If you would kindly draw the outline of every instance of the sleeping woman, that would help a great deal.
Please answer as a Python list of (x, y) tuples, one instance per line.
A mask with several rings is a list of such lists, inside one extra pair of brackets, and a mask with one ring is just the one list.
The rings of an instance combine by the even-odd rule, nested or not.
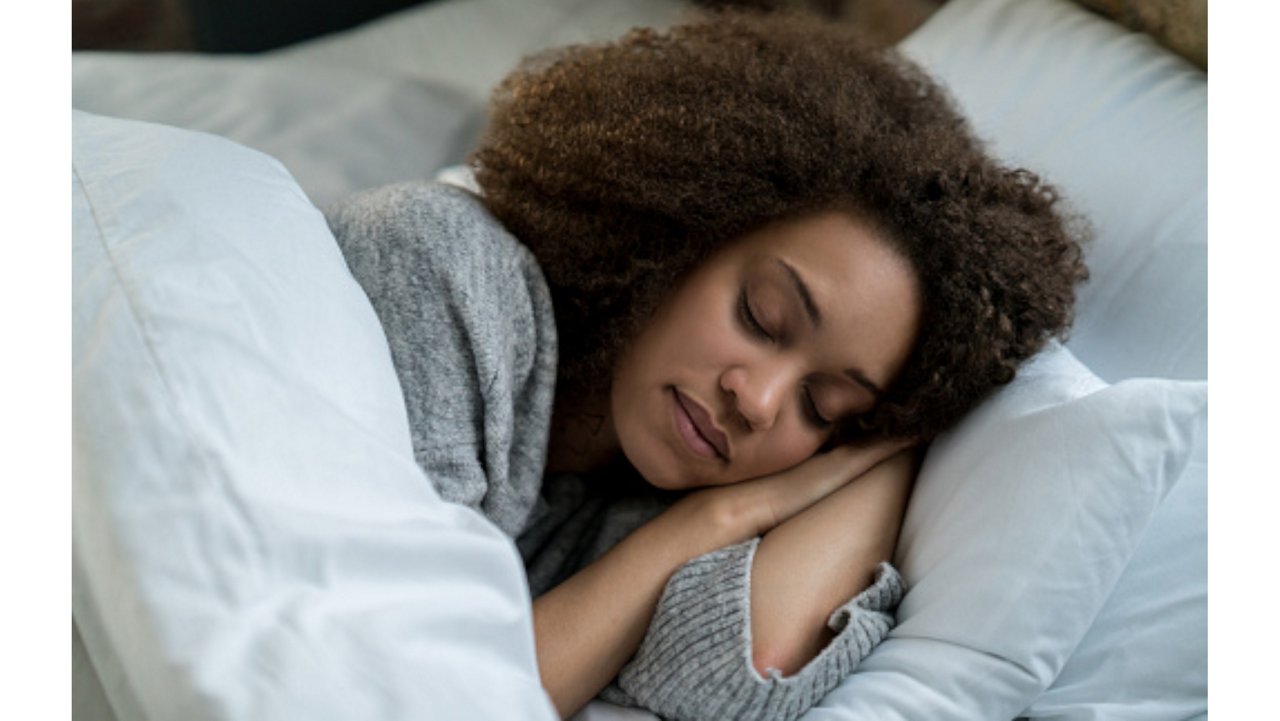
[(891, 51), (868, 48), (841, 29), (798, 17), (726, 15), (666, 31), (636, 30), (614, 43), (568, 48), (529, 58), (495, 90), (487, 133), (471, 159), (475, 190), (416, 181), (358, 194), (326, 211), (350, 267), (382, 321), (407, 406), (417, 461), (444, 499), (475, 508), (518, 542), (529, 572), (538, 663), (544, 687), (561, 715), (570, 716), (596, 695), (679, 719), (795, 718), (821, 699), (887, 634), (904, 588), (890, 560), (923, 444), (948, 427), (1070, 323), (1076, 285), (1085, 277), (1079, 239), (1058, 214), (1054, 192), (1029, 172), (1004, 167), (989, 157), (934, 82)]

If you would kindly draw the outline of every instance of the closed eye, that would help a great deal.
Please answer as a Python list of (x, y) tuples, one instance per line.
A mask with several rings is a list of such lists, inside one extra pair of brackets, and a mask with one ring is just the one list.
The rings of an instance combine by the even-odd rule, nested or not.
[(803, 391), (803, 395), (802, 404), (804, 408), (804, 414), (810, 423), (819, 430), (829, 430), (832, 426), (834, 422), (824, 417), (818, 409), (807, 386)]
[(752, 310), (747, 295), (747, 291), (744, 286), (739, 294), (738, 305), (738, 312), (740, 320), (749, 333), (758, 338), (768, 341), (772, 341), (773, 337), (762, 325)]

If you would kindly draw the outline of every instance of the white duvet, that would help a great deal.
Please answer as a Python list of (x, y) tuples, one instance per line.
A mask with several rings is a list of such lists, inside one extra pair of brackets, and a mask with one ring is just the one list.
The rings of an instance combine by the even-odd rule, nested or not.
[(279, 162), (220, 138), (162, 126), (73, 114), (73, 343), (74, 611), (84, 642), (119, 718), (192, 719), (555, 718), (536, 669), (529, 599), (520, 558), (512, 542), (479, 514), (442, 501), (413, 459), (402, 401), (381, 328), (320, 216)]

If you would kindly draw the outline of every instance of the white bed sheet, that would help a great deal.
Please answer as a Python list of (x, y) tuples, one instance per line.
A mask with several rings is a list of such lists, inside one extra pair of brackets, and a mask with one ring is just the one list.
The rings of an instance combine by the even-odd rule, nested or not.
[(470, 95), (437, 82), (316, 63), (275, 63), (260, 57), (184, 54), (151, 55), (96, 52), (75, 54), (72, 69), (73, 107), (93, 113), (155, 122), (224, 136), (284, 162), (315, 205), (323, 207), (358, 190), (419, 178), (444, 165), (462, 162), (479, 135), (484, 119), (484, 103)]

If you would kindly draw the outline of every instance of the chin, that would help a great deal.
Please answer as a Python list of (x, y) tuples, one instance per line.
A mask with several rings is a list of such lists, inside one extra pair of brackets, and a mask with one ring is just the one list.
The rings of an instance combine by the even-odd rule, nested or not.
[[(668, 463), (654, 463), (652, 458), (641, 458), (640, 464), (628, 454), (628, 462), (649, 485), (662, 490), (677, 491), (690, 490), (724, 484), (716, 478), (697, 473), (684, 464), (678, 462), (678, 459), (668, 459)], [(645, 460), (651, 461), (646, 465)]]
[(667, 464), (653, 463), (655, 459), (645, 454), (631, 453), (624, 447), (624, 454), (631, 465), (647, 483), (657, 488), (665, 490), (678, 490), (688, 487), (687, 483), (679, 472), (673, 469)]
[[(630, 444), (620, 438), (623, 454), (628, 462), (649, 485), (664, 490), (684, 490), (701, 485), (687, 467), (658, 444)], [(656, 448), (648, 447), (648, 445), (660, 446)], [(646, 447), (634, 447), (642, 445)]]
[(649, 485), (659, 489), (676, 491), (677, 490), (683, 490), (694, 487), (684, 481), (672, 478), (664, 477), (655, 477), (641, 473), (641, 475)]

